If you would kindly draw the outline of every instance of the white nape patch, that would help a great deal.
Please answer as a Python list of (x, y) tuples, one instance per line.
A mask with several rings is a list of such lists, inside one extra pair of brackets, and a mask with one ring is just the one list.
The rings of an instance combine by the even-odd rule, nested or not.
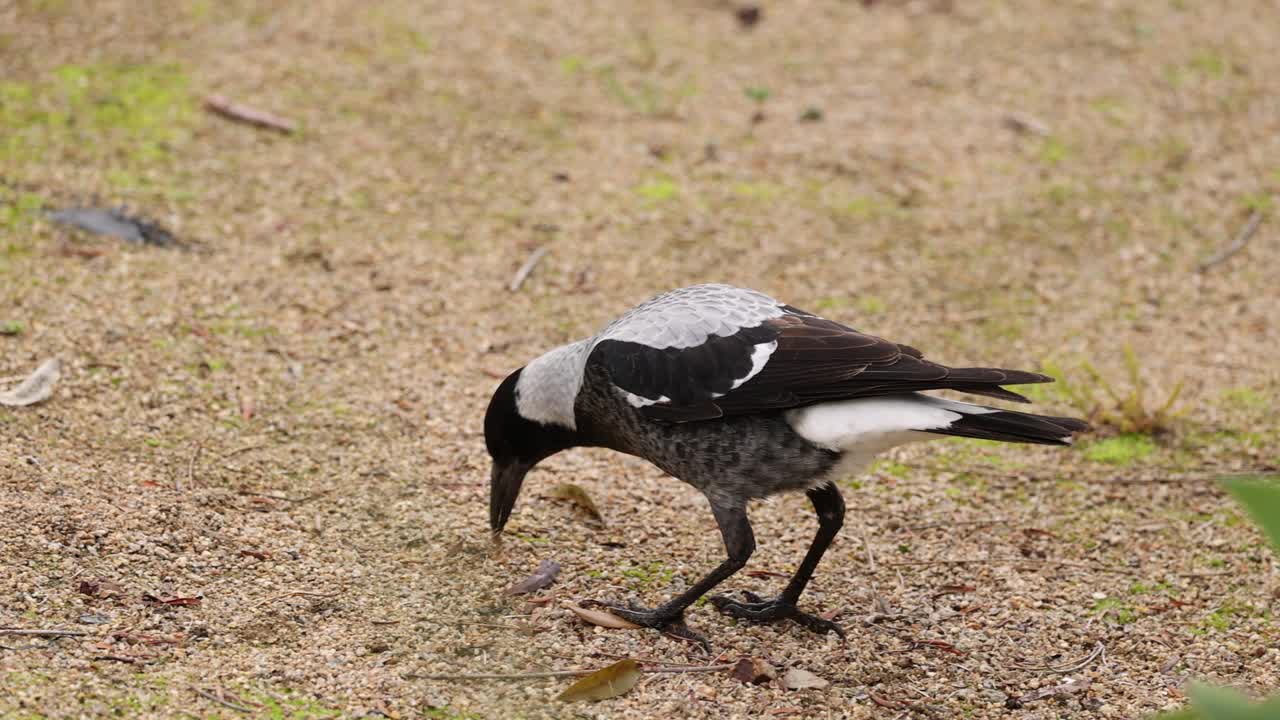
[(645, 407), (664, 402), (670, 402), (670, 398), (664, 395), (655, 400), (637, 395), (626, 391), (622, 391), (627, 399), (628, 403), (634, 407), (639, 408)]
[(576, 430), (575, 401), (583, 381), (583, 372), (591, 344), (590, 340), (583, 340), (551, 350), (528, 364), (521, 373), (515, 387), (516, 407), (520, 415), (526, 419), (546, 424), (554, 424)]
[(755, 346), (751, 356), (752, 362), (752, 369), (743, 377), (734, 381), (731, 386), (731, 389), (736, 389), (748, 381), (763, 370), (772, 354), (777, 348), (778, 344), (776, 340), (771, 342), (759, 344)]
[(788, 411), (785, 417), (799, 435), (818, 446), (845, 453), (840, 463), (832, 472), (831, 476), (842, 477), (860, 472), (880, 453), (900, 444), (941, 437), (924, 431), (946, 428), (966, 414), (986, 414), (997, 410), (920, 394), (903, 395), (828, 402)]

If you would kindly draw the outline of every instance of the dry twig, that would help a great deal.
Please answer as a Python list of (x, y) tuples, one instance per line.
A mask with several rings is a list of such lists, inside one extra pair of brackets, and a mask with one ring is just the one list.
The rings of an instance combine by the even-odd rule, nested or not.
[(266, 599), (254, 607), (256, 608), (261, 607), (283, 599), (294, 597), (305, 597), (328, 598), (336, 597), (340, 595), (341, 591), (326, 593), (310, 591), (293, 591)]
[(1010, 666), (1019, 670), (1042, 673), (1061, 674), (1075, 672), (1084, 668), (1100, 657), (1105, 661), (1105, 647), (1102, 642), (1097, 642), (1088, 656), (1081, 660), (1060, 666), (1029, 666), (1011, 662)]
[(266, 444), (253, 444), (234, 449), (235, 450), (230, 451), (223, 455), (223, 460), (251, 451), (268, 447)]
[[(195, 471), (202, 449), (202, 444), (197, 443), (196, 447), (191, 456), (187, 470), (187, 481), (188, 487), (193, 487), (195, 483)], [(180, 480), (175, 477), (174, 484), (175, 491), (181, 492), (183, 488)]]
[(543, 246), (534, 250), (522, 266), (517, 271), (509, 285), (509, 291), (514, 292), (518, 291), (538, 264), (549, 251), (549, 247)]
[(914, 531), (944, 527), (948, 527), (968, 525), (995, 525), (1007, 523), (1009, 519), (999, 518), (994, 519), (959, 521), (937, 521), (908, 526), (904, 527), (907, 531)]
[(249, 713), (253, 712), (253, 709), (248, 707), (231, 702), (209, 692), (196, 687), (190, 688), (198, 695), (204, 698), (232, 709), (242, 712)]
[(865, 550), (869, 572), (874, 574), (877, 570), (877, 565), (874, 554), (867, 535), (865, 523), (861, 525), (861, 539)]
[(209, 95), (205, 101), (205, 108), (211, 112), (231, 120), (292, 135), (296, 130), (296, 126), (293, 122), (275, 115), (248, 106), (233, 102), (220, 95)]
[(1200, 264), (1198, 271), (1204, 272), (1213, 267), (1224, 262), (1244, 248), (1256, 233), (1263, 218), (1261, 211), (1254, 210), (1243, 228), (1237, 235), (1230, 245), (1217, 252)]
[[(587, 675), (599, 670), (601, 668), (582, 668), (580, 669), (543, 671), (524, 673), (443, 674), (421, 675), (412, 675), (410, 679), (427, 680), (518, 680)], [(697, 666), (669, 666), (642, 668), (640, 672), (649, 674), (666, 673), (697, 673), (725, 671), (734, 668), (733, 662), (724, 664)]]
[(31, 629), (9, 628), (0, 628), (0, 635), (28, 636), (43, 637), (74, 637), (87, 636), (88, 633), (81, 631), (49, 629)]

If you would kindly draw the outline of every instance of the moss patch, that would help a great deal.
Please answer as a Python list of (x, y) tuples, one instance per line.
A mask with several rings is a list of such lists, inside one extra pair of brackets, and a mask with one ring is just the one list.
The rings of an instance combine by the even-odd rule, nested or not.
[(1085, 449), (1084, 454), (1089, 461), (1120, 465), (1132, 464), (1144, 460), (1156, 451), (1157, 445), (1149, 436), (1132, 433), (1101, 440), (1091, 444)]

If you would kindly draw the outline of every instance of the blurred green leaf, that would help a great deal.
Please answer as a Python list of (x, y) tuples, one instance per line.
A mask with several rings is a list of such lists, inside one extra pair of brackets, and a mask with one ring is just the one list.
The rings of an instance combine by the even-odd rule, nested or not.
[(1243, 695), (1230, 689), (1195, 683), (1189, 689), (1189, 694), (1192, 700), (1192, 705), (1200, 715), (1211, 720), (1263, 720), (1263, 716), (1259, 714), (1262, 706), (1255, 706)]
[(1243, 505), (1269, 538), (1276, 552), (1280, 554), (1280, 484), (1261, 476), (1226, 479), (1222, 484)]

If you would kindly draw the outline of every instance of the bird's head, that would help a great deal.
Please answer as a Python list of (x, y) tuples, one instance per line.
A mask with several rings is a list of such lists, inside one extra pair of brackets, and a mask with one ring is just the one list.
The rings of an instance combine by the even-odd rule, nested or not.
[(537, 463), (555, 453), (577, 445), (577, 434), (574, 429), (551, 423), (529, 419), (522, 414), (520, 401), (522, 368), (509, 375), (496, 390), (487, 409), (484, 426), (486, 445), (492, 460), (490, 495), (490, 526), (495, 533), (500, 532), (508, 520), (520, 491), (525, 476)]

